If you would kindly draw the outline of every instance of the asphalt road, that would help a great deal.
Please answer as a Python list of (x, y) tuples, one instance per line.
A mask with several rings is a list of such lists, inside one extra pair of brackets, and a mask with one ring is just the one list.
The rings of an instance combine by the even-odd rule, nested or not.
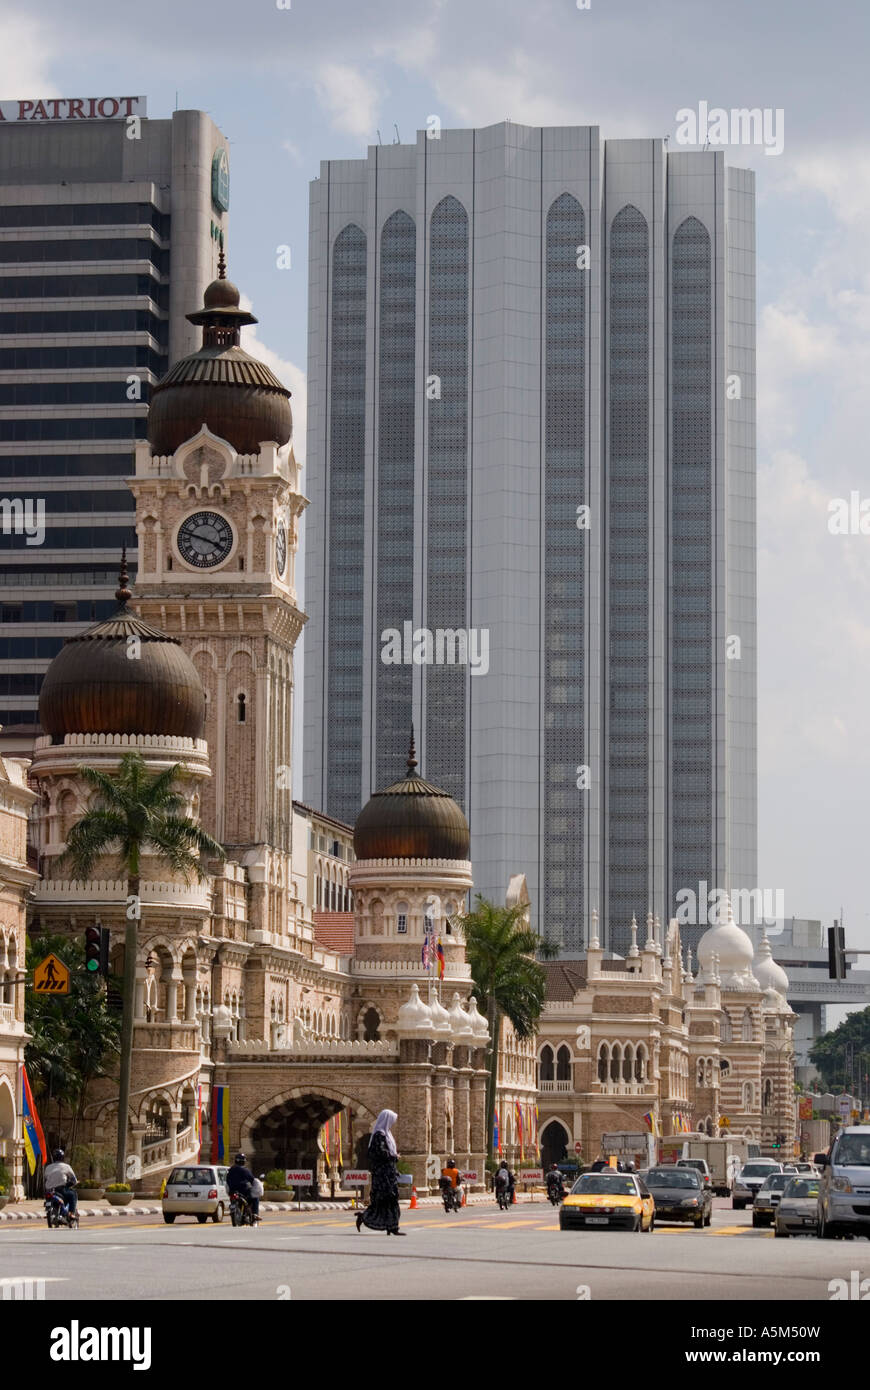
[(751, 1229), (749, 1212), (736, 1212), (718, 1201), (709, 1230), (659, 1225), (653, 1233), (559, 1232), (557, 1213), (542, 1199), (501, 1212), (494, 1206), (472, 1206), (449, 1216), (436, 1206), (402, 1212), (403, 1239), (355, 1229), (353, 1215), (344, 1211), (268, 1214), (259, 1228), (233, 1229), (229, 1223), (200, 1225), (181, 1216), (171, 1228), (155, 1217), (89, 1223), (77, 1232), (32, 1224), (0, 1227), (0, 1281), (45, 1278), (45, 1299), (147, 1300), (246, 1299), (271, 1300), (505, 1299), (802, 1300), (830, 1300), (830, 1279), (870, 1276), (870, 1243), (864, 1240), (824, 1242), (811, 1238), (774, 1239), (772, 1231)]

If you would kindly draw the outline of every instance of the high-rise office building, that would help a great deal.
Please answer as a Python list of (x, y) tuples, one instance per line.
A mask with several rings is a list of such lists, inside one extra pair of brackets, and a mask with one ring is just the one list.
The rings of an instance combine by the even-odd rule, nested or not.
[(538, 129), (506, 123), (482, 129), (420, 131), (416, 144), (369, 148), (367, 159), (326, 162), (311, 190), (307, 586), (304, 796), (345, 822), (398, 771), (411, 718), (417, 726), (423, 774), (459, 800), (470, 821), (477, 888), (501, 902), (510, 873), (525, 872), (538, 924), (569, 953), (584, 949), (597, 911), (602, 944), (624, 952), (635, 914), (644, 940), (647, 912), (671, 916), (687, 888), (700, 899), (690, 943), (707, 927), (706, 892), (756, 884), (756, 823), (754, 342), (754, 193), (752, 173), (726, 166), (722, 151), (669, 151), (665, 140), (602, 140), (596, 127)]
[(147, 120), (144, 97), (102, 97), (0, 103), (0, 591), (0, 741), (7, 752), (26, 752), (38, 730), (37, 697), (45, 668), (66, 637), (113, 610), (119, 550), (124, 541), (135, 572), (134, 499), (124, 480), (132, 474), (135, 440), (143, 438), (150, 391), (174, 360), (197, 347), (197, 330), (184, 317), (216, 272), (219, 236), (226, 223), (229, 189), (227, 142), (207, 114), (177, 110), (169, 119)]

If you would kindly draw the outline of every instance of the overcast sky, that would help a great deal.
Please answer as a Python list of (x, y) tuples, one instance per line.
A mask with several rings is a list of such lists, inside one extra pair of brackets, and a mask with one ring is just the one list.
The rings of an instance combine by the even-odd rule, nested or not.
[[(594, 0), (582, 11), (573, 0), (297, 0), (284, 10), (273, 0), (151, 0), (143, 7), (108, 0), (40, 0), (39, 7), (0, 0), (0, 98), (146, 93), (151, 117), (164, 117), (178, 107), (208, 109), (231, 143), (230, 271), (261, 321), (244, 345), (268, 359), (293, 389), (297, 452), (303, 451), (308, 183), (325, 158), (361, 157), (377, 138), (410, 140), (434, 113), (445, 127), (489, 124), (507, 118), (527, 124), (598, 124), (605, 136), (676, 136), (676, 112), (704, 100), (712, 106), (784, 108), (784, 150), (778, 157), (745, 146), (727, 152), (728, 161), (757, 170), (758, 271), (759, 773), (760, 847), (759, 886), (784, 889), (787, 914), (832, 919), (843, 905), (849, 944), (870, 947), (868, 784), (870, 780), (870, 536), (831, 536), (827, 527), (829, 499), (870, 492), (866, 453), (870, 360), (870, 105), (866, 99), (870, 14), (866, 0), (660, 0)], [(292, 248), (292, 270), (277, 270), (275, 248), (284, 243)]]

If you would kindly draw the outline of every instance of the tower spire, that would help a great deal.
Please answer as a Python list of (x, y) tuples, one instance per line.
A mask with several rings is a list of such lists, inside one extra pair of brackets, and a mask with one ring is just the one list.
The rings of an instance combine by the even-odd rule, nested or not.
[(417, 766), (413, 720), (411, 724), (410, 740), (407, 764), (408, 775), (412, 774)]
[(121, 605), (126, 604), (133, 595), (129, 587), (129, 575), (127, 570), (126, 551), (126, 543), (123, 543), (119, 575), (119, 586), (115, 593), (116, 598)]
[(219, 238), (218, 279), (226, 280), (226, 260), (224, 250), (224, 241), (223, 232), (221, 231)]

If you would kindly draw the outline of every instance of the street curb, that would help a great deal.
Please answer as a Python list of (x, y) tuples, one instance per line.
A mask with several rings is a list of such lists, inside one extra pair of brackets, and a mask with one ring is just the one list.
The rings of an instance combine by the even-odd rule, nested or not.
[[(129, 1205), (124, 1207), (88, 1205), (80, 1203), (78, 1209), (80, 1217), (108, 1217), (157, 1216), (162, 1215), (162, 1205)], [(278, 1203), (261, 1201), (260, 1210), (269, 1213), (323, 1211), (352, 1214), (355, 1210), (348, 1202), (306, 1202)], [(0, 1211), (0, 1223), (35, 1221), (45, 1221), (44, 1210), (10, 1210)], [(467, 1206), (489, 1204), (493, 1202), (492, 1194), (469, 1194), (467, 1198)], [(424, 1196), (418, 1198), (418, 1207), (441, 1207), (441, 1196)], [(529, 1198), (517, 1198), (522, 1202)]]

